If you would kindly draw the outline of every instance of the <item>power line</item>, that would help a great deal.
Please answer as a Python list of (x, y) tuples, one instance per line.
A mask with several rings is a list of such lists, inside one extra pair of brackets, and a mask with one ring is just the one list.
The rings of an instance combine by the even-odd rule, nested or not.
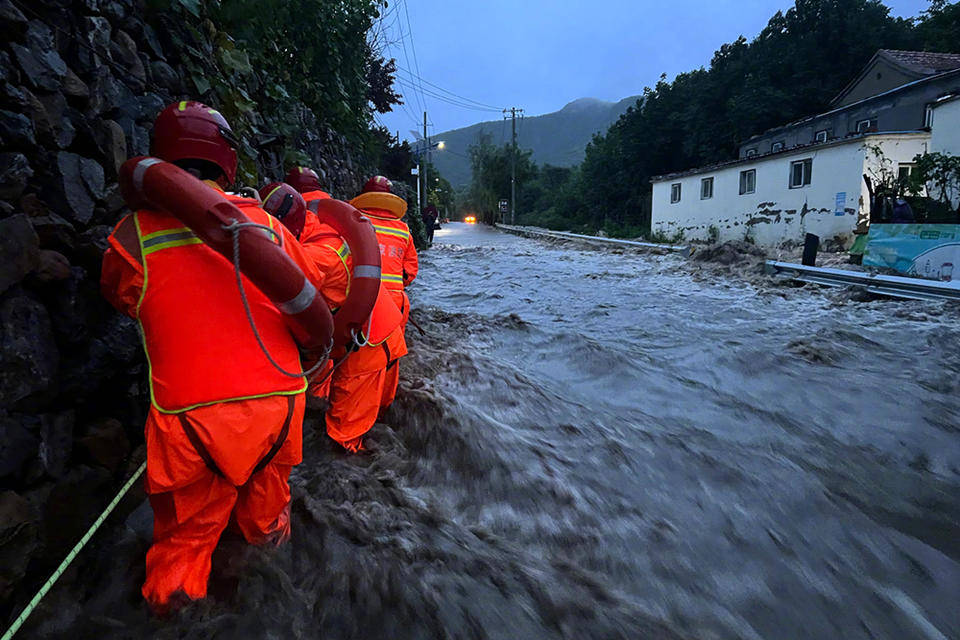
[(492, 110), (501, 111), (502, 107), (491, 105), (474, 100), (458, 94), (426, 80), (409, 70), (397, 64), (398, 69), (417, 79), (423, 83), (455, 98), (464, 102), (471, 103), (481, 107), (487, 108)]
[[(403, 111), (414, 125), (418, 127), (420, 123), (417, 117), (411, 109), (411, 105), (405, 100), (401, 105)], [(408, 86), (398, 77), (397, 81), (401, 88), (404, 89)], [(414, 99), (416, 99), (415, 89), (411, 90)], [(403, 96), (405, 97), (409, 94), (404, 90)]]
[[(484, 107), (479, 107), (453, 99), (438, 93), (433, 92), (427, 89), (423, 89), (423, 95), (429, 96), (439, 101), (468, 110), (492, 113), (501, 111), (498, 109), (492, 109)], [(411, 81), (398, 78), (401, 83)]]
[[(451, 105), (470, 110), (493, 113), (499, 113), (502, 109), (479, 106), (473, 103), (467, 102), (427, 89), (423, 89), (422, 94)], [(403, 83), (413, 83), (414, 81), (398, 74), (397, 81)]]
[[(406, 42), (406, 38), (403, 32), (402, 25), (398, 25), (400, 33), (400, 42), (403, 52), (404, 58), (408, 65), (410, 64), (410, 57), (407, 50)], [(413, 96), (417, 103), (418, 109), (421, 111), (425, 110), (425, 103), (421, 95), (418, 94), (415, 87), (414, 88)], [(399, 12), (397, 12), (397, 23), (400, 19)], [(412, 39), (411, 44), (412, 46)]]
[[(407, 4), (406, 0), (400, 0), (403, 4), (404, 12), (406, 19), (411, 48), (413, 55), (415, 68), (417, 72), (417, 76), (420, 77), (420, 70), (415, 47), (415, 42)], [(423, 88), (421, 83), (419, 87), (421, 99), (423, 95)], [(423, 111), (426, 111), (426, 104), (423, 100)]]

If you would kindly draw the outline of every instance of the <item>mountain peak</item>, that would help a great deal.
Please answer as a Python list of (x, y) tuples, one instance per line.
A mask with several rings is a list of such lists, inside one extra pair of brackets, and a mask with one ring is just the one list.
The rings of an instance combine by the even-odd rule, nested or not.
[[(594, 134), (606, 131), (628, 107), (635, 103), (638, 95), (615, 103), (593, 98), (581, 98), (568, 103), (559, 111), (525, 118), (517, 124), (518, 143), (521, 148), (531, 150), (533, 161), (541, 165), (547, 164), (563, 167), (573, 166), (583, 160), (585, 148)], [(471, 169), (468, 154), (470, 146), (476, 143), (481, 132), (490, 137), (490, 142), (497, 146), (509, 143), (512, 130), (511, 123), (499, 119), (435, 134), (434, 139), (444, 139), (446, 150), (432, 154), (432, 161), (442, 175), (456, 188), (469, 183), (471, 176)]]
[(566, 104), (561, 110), (562, 112), (577, 111), (599, 107), (612, 105), (613, 103), (590, 97), (585, 97), (574, 100)]

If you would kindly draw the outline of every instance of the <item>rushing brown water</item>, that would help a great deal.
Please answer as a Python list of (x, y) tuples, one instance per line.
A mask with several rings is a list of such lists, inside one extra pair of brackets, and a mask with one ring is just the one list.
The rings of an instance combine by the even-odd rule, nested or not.
[(252, 549), (228, 535), (215, 556), (210, 598), (164, 621), (150, 618), (138, 596), (150, 511), (141, 510), (83, 554), (76, 572), (51, 594), (26, 633), (49, 638), (650, 638), (847, 639), (960, 638), (960, 313), (945, 304), (883, 300), (856, 302), (846, 293), (778, 286), (765, 279), (690, 274), (682, 259), (556, 247), (474, 226), (451, 224), (438, 233), (413, 292), (416, 320), (428, 335), (409, 329), (411, 348), (398, 401), (369, 439), (370, 455), (348, 459), (333, 450), (311, 424), (304, 463), (295, 471), (294, 538), (277, 550)]

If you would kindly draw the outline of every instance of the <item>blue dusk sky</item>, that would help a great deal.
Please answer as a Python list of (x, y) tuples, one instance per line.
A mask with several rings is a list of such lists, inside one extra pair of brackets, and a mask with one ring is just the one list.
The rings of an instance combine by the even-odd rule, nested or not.
[[(681, 72), (708, 65), (715, 50), (742, 35), (749, 40), (756, 36), (775, 12), (793, 6), (786, 0), (672, 0), (668, 2), (647, 0), (496, 0), (464, 2), (453, 0), (392, 0), (374, 33), (386, 56), (396, 58), (399, 68), (397, 85), (407, 104), (377, 119), (401, 138), (414, 139), (410, 129), (422, 129), (423, 110), (427, 110), (431, 134), (501, 117), (499, 108), (518, 106), (531, 116), (555, 111), (576, 98), (591, 97), (611, 101), (641, 93), (644, 87), (654, 85), (662, 72), (670, 78)], [(928, 0), (887, 0), (893, 15), (912, 18), (927, 8)]]

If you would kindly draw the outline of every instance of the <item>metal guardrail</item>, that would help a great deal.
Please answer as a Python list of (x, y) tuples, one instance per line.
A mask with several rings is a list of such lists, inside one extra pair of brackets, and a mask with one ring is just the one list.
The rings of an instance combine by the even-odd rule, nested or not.
[(510, 232), (528, 236), (536, 236), (552, 238), (584, 241), (613, 246), (619, 246), (642, 249), (680, 253), (685, 257), (689, 257), (692, 252), (690, 245), (675, 245), (609, 238), (541, 229), (534, 229), (527, 227), (511, 225), (497, 224), (496, 228)]
[(765, 265), (765, 272), (769, 275), (784, 274), (795, 280), (830, 286), (859, 286), (872, 293), (894, 297), (924, 300), (949, 300), (960, 301), (960, 281), (943, 282), (916, 278), (872, 274), (838, 269), (806, 266), (801, 264), (767, 261)]

